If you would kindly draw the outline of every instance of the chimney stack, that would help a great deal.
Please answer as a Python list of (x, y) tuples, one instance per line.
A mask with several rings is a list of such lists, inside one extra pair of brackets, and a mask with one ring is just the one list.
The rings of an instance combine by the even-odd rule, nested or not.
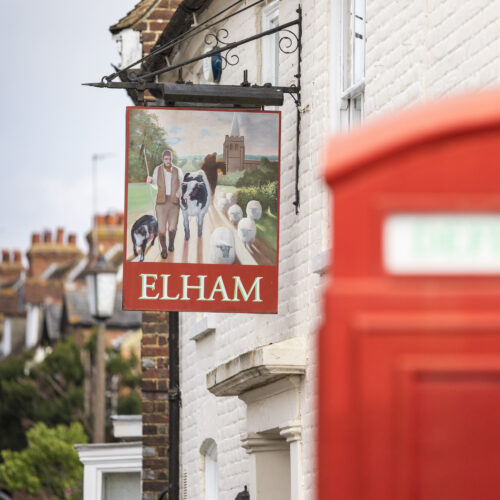
[(57, 231), (56, 241), (58, 244), (62, 244), (64, 243), (63, 239), (64, 233), (64, 229), (62, 228), (58, 228)]
[(111, 214), (109, 214), (105, 216), (105, 224), (108, 226), (115, 226), (117, 221), (115, 216)]
[(32, 245), (40, 243), (41, 239), (40, 233), (32, 233)]
[(21, 255), (21, 251), (19, 250), (15, 250), (14, 253), (14, 262), (17, 264), (21, 264), (21, 260), (22, 256)]
[(52, 235), (50, 231), (49, 230), (45, 230), (43, 234), (43, 242), (46, 243), (51, 243), (52, 241)]

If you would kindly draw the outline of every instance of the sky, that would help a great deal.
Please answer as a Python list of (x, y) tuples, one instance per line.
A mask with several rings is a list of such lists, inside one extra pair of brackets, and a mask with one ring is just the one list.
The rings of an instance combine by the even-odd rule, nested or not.
[[(230, 134), (234, 112), (228, 111), (209, 112), (203, 111), (191, 111), (187, 113), (181, 110), (163, 111), (149, 111), (158, 115), (158, 122), (166, 132), (167, 143), (173, 147), (178, 156), (205, 155), (215, 152), (222, 155), (225, 136)], [(254, 155), (277, 156), (279, 152), (279, 115), (275, 113), (237, 112), (240, 134), (245, 137), (245, 155)]]
[(88, 0), (84, 2), (71, 0), (0, 0), (3, 20), (0, 36), (0, 50), (2, 69), (0, 81), (0, 249), (20, 249), (24, 254), (30, 247), (31, 233), (63, 227), (66, 233), (77, 232), (77, 243), (84, 250), (88, 249), (83, 235), (90, 229), (92, 214), (92, 155), (97, 154), (109, 155), (97, 163), (97, 212), (123, 211), (125, 159), (125, 108), (132, 104), (124, 90), (83, 87), (80, 83), (100, 81), (101, 77), (112, 72), (111, 63), (120, 64), (117, 46), (111, 37), (109, 26), (115, 23), (133, 7), (137, 0)]

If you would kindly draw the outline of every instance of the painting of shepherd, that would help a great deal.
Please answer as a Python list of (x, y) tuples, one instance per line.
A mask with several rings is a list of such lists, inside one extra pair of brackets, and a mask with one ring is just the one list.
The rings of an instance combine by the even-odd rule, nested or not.
[(280, 113), (271, 111), (206, 110), (128, 107), (127, 120), (126, 250), (127, 262), (138, 262), (261, 265), (276, 265), (278, 248), (279, 192), (280, 153), (279, 149), (280, 127)]

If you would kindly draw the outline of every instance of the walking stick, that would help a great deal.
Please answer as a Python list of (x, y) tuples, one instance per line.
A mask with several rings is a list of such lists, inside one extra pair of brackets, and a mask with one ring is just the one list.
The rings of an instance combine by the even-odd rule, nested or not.
[[(148, 177), (151, 177), (145, 148), (144, 143), (144, 141), (140, 148), (140, 152), (143, 155), (146, 168)], [(148, 183), (149, 188), (148, 190), (149, 192), (152, 205), (152, 215), (155, 215), (155, 205), (154, 198), (152, 192), (153, 187), (152, 185)]]

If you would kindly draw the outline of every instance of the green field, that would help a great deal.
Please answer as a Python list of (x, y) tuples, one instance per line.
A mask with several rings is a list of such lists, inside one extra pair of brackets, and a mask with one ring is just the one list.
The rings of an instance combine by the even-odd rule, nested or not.
[(128, 216), (129, 220), (135, 219), (135, 215), (146, 213), (154, 214), (154, 209), (156, 194), (156, 190), (146, 183), (128, 183)]
[(257, 237), (269, 247), (275, 251), (277, 250), (277, 217), (269, 212), (269, 210), (263, 212), (261, 217), (256, 223), (257, 233)]

